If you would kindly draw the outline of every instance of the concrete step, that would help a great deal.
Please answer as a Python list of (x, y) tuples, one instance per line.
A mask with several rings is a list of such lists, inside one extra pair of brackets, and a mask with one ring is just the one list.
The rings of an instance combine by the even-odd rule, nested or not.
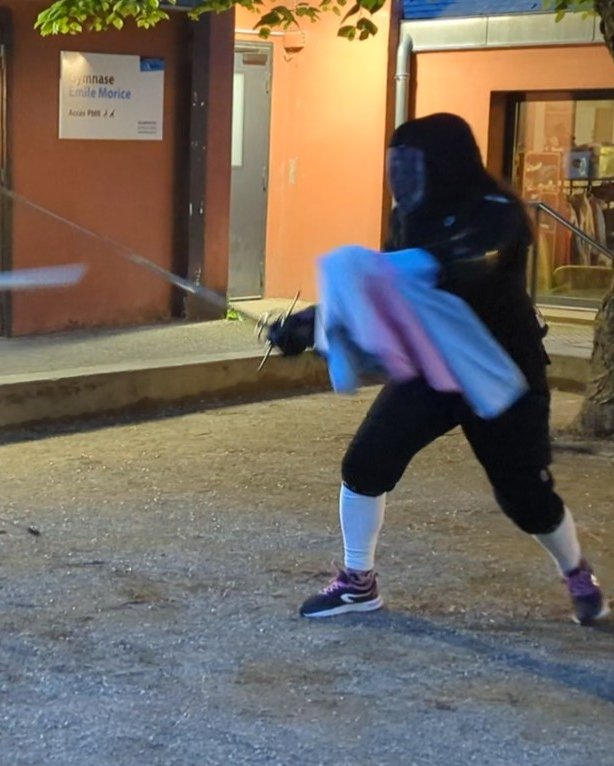
[[(329, 389), (329, 380), (325, 362), (312, 352), (288, 359), (272, 354), (262, 371), (258, 371), (263, 351), (254, 338), (252, 322), (223, 322), (180, 324), (93, 333), (73, 333), (57, 336), (2, 340), (0, 344), (4, 372), (0, 376), (0, 428), (14, 428), (33, 424), (130, 411), (151, 411), (179, 405), (207, 406)], [(588, 325), (553, 323), (545, 343), (553, 362), (548, 371), (551, 385), (562, 390), (583, 391), (589, 376), (589, 362), (592, 345), (592, 328)]]

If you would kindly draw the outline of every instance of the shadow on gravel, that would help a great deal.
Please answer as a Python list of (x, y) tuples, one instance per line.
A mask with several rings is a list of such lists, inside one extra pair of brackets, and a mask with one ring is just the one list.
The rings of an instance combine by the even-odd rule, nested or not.
[[(369, 615), (344, 615), (344, 626), (355, 629), (357, 624), (365, 629), (393, 631), (399, 634), (425, 637), (454, 648), (481, 655), (482, 659), (498, 666), (504, 666), (511, 670), (531, 674), (607, 702), (614, 702), (614, 663), (607, 662), (607, 671), (602, 664), (599, 670), (591, 669), (579, 662), (563, 662), (532, 654), (529, 650), (506, 646), (502, 646), (502, 632), (500, 626), (492, 642), (476, 635), (469, 630), (444, 625), (411, 614), (383, 610)], [(614, 621), (610, 619), (596, 626), (579, 628), (571, 626), (571, 630), (594, 631), (614, 637)], [(513, 635), (505, 640), (514, 640)], [(526, 630), (523, 635), (526, 641)]]
[(104, 429), (129, 425), (138, 425), (150, 422), (161, 421), (207, 411), (285, 399), (327, 392), (328, 388), (311, 387), (306, 389), (273, 391), (260, 395), (257, 400), (247, 397), (225, 398), (189, 399), (162, 407), (159, 403), (134, 405), (114, 412), (90, 416), (85, 415), (19, 426), (0, 426), (0, 446), (9, 444), (24, 443), (42, 440), (47, 438), (96, 431)]

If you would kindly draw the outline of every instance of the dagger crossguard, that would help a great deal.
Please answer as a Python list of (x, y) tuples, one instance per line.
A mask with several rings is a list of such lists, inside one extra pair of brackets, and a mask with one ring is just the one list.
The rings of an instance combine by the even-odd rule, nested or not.
[[(283, 312), (279, 313), (273, 312), (266, 312), (260, 316), (256, 324), (255, 332), (259, 341), (262, 341), (262, 337), (266, 333), (273, 322), (279, 322), (281, 328), (294, 309), (300, 296), (300, 289), (296, 294), (288, 308)], [(261, 371), (271, 355), (273, 348), (273, 343), (265, 337), (265, 348), (263, 356), (257, 369)]]

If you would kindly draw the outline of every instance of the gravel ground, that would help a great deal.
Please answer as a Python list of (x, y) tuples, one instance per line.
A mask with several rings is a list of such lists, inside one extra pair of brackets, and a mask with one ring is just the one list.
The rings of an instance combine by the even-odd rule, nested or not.
[[(340, 557), (336, 504), (340, 456), (375, 392), (370, 388), (351, 398), (322, 394), (189, 413), (167, 412), (163, 418), (134, 422), (106, 419), (60, 429), (5, 434), (0, 447), (5, 487), (0, 529), (0, 766), (199, 766), (210, 764), (363, 766), (571, 766), (612, 763), (614, 748), (614, 623), (584, 630), (569, 622), (567, 598), (546, 554), (498, 513), (485, 480), (458, 431), (443, 438), (419, 455), (390, 500), (377, 563), (386, 609), (376, 613), (310, 621), (297, 617), (297, 604), (327, 580), (330, 560)], [(612, 444), (576, 444), (561, 436), (554, 466), (559, 488), (576, 515), (584, 544), (606, 588), (614, 593)], [(568, 422), (580, 403), (572, 394), (554, 394), (554, 426)]]

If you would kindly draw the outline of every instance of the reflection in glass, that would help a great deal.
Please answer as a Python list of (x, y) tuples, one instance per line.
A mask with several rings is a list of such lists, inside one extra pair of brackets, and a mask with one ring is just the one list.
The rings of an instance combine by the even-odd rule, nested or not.
[[(527, 101), (518, 104), (513, 160), (513, 183), (525, 201), (542, 201), (604, 247), (614, 251), (614, 101), (610, 99)], [(610, 285), (614, 273), (611, 259), (542, 212), (537, 221), (537, 256), (538, 260), (537, 299), (544, 301), (588, 305), (601, 299)]]

